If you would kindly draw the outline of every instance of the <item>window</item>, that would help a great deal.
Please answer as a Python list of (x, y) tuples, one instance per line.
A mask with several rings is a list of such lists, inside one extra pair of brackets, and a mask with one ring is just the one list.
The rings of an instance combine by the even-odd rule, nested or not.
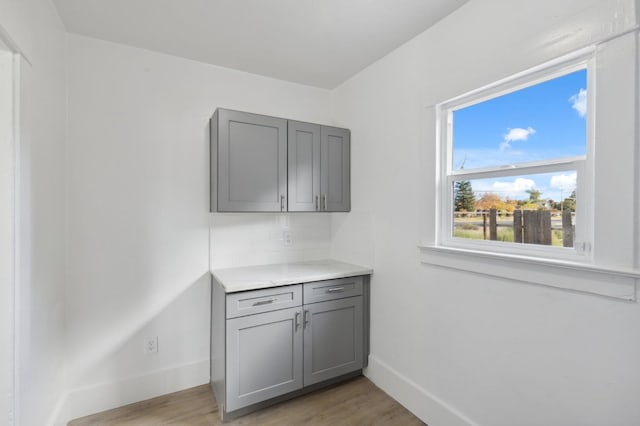
[[(638, 38), (634, 31), (582, 49), (486, 87), (432, 106), (428, 102), (427, 129), (433, 128), (437, 144), (425, 144), (423, 161), (436, 161), (437, 174), (425, 177), (434, 191), (425, 191), (420, 207), (428, 220), (422, 230), (420, 263), (505, 279), (514, 283), (535, 284), (626, 300), (636, 300), (639, 274), (640, 228), (637, 220), (640, 204), (638, 129), (640, 115), (638, 101)], [(524, 211), (543, 212), (526, 219), (543, 223), (537, 229), (552, 229), (551, 244), (548, 237), (525, 237), (513, 223), (524, 225)], [(573, 235), (565, 235), (561, 216), (570, 212)], [(550, 92), (557, 98), (553, 103), (543, 95)], [(525, 99), (520, 107), (510, 97)], [(436, 209), (430, 206), (435, 197)]]
[(593, 72), (588, 57), (540, 68), (492, 86), (455, 99), (439, 106), (441, 147), (439, 245), (506, 253), (558, 258), (568, 258), (588, 254), (590, 250), (588, 230), (592, 228), (592, 194), (591, 115), (589, 81)]

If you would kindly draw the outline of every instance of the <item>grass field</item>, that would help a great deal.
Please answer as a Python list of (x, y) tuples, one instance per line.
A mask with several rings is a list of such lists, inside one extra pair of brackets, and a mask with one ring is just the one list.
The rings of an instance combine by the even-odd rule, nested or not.
[[(477, 225), (471, 222), (477, 222), (478, 218), (456, 218), (454, 224), (454, 237), (459, 238), (472, 239), (476, 239), (480, 240), (484, 239), (484, 234), (482, 225)], [(497, 240), (505, 242), (514, 242), (514, 234), (512, 224), (512, 222), (498, 221), (497, 232)], [(563, 247), (562, 233), (562, 229), (552, 229), (552, 246)], [(489, 230), (487, 224), (487, 239), (489, 239)]]

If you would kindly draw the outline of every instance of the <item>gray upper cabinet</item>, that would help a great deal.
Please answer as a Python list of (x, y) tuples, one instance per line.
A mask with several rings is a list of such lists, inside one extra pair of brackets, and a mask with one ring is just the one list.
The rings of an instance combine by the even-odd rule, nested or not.
[(277, 212), (286, 210), (287, 184), (287, 121), (283, 119), (237, 111), (218, 109), (211, 120), (211, 211), (228, 212)]
[(218, 108), (211, 120), (211, 202), (210, 211), (215, 212), (309, 212), (316, 211), (341, 212), (350, 211), (350, 130)]
[(288, 143), (288, 164), (289, 168), (288, 183), (289, 196), (288, 211), (312, 211), (345, 212), (350, 210), (350, 133), (348, 129), (338, 128), (289, 120)]
[(350, 211), (350, 133), (348, 129), (322, 126), (321, 131), (321, 200), (323, 211), (342, 212)]
[(320, 211), (320, 161), (321, 157), (320, 150), (321, 125), (306, 123), (288, 120), (288, 190), (289, 196), (288, 211)]

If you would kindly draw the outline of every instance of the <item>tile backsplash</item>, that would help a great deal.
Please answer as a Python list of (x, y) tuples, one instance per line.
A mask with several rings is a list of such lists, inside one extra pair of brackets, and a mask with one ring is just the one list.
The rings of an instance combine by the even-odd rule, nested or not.
[[(331, 215), (324, 213), (212, 213), (210, 217), (210, 261), (211, 269), (251, 265), (318, 259), (330, 257), (331, 245)], [(290, 245), (285, 245), (285, 231), (290, 234)]]

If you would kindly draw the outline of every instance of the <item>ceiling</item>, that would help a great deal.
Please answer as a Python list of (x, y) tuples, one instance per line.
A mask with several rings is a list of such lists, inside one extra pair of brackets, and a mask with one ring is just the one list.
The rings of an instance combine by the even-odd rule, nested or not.
[(308, 85), (331, 89), (423, 31), (469, 0), (53, 0), (68, 31), (92, 37), (147, 49), (221, 66)]

